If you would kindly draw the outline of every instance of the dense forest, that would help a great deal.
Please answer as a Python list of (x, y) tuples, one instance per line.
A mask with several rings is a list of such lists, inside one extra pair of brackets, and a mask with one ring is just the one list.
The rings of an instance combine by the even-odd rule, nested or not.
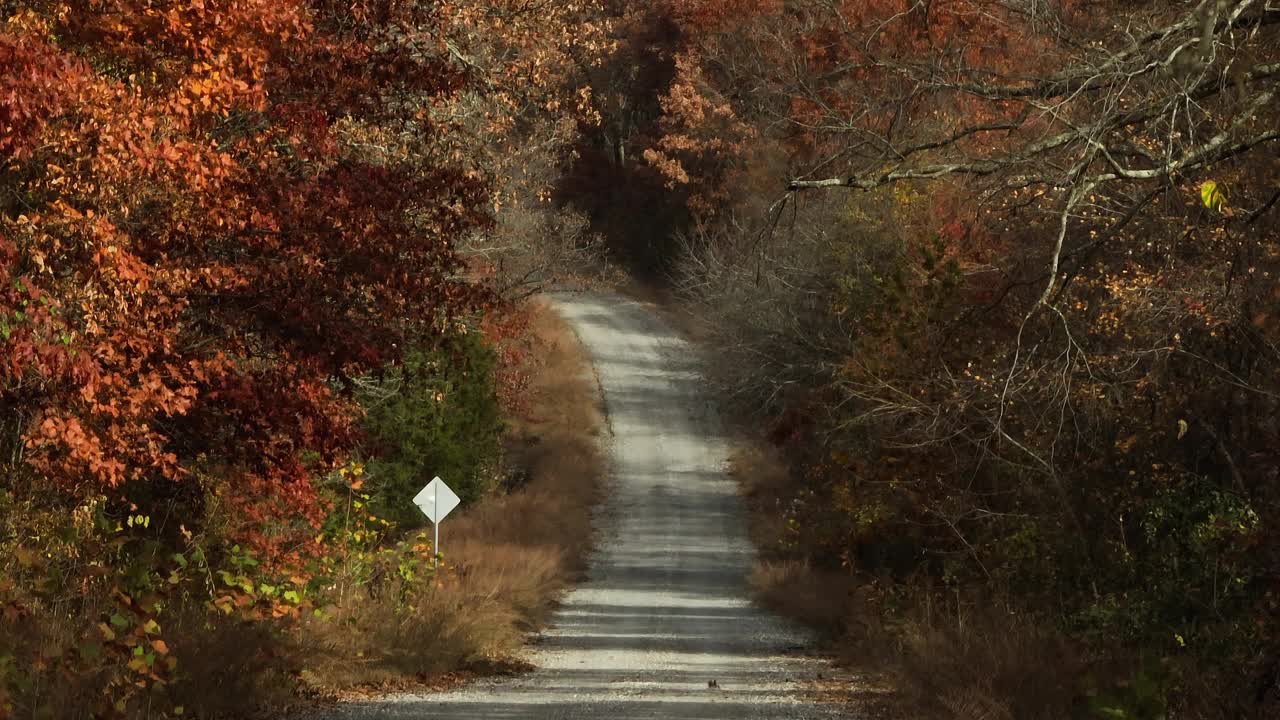
[[(773, 507), (786, 517), (761, 550), (799, 565), (838, 605), (814, 623), (852, 658), (872, 658), (929, 718), (1264, 718), (1280, 713), (1280, 250), (1280, 10), (1273, 0), (387, 0), (0, 0), (0, 686), (0, 717), (173, 717), (192, 710), (187, 663), (233, 632), (280, 638), (319, 622), (348, 584), (391, 575), (409, 612), (431, 613), (429, 554), (404, 503), (425, 468), (448, 468), (468, 501), (507, 491), (501, 420), (528, 399), (528, 319), (521, 303), (557, 277), (604, 262), (660, 288), (717, 358), (713, 381), (751, 436), (776, 448), (789, 476)], [(281, 665), (286, 640), (270, 641), (252, 663)]]
[(602, 119), (564, 192), (581, 203), (584, 173), (592, 177), (591, 216), (635, 266), (669, 280), (679, 301), (701, 319), (723, 390), (787, 456), (795, 485), (775, 508), (788, 516), (776, 543), (819, 568), (862, 578), (828, 629), (847, 634), (855, 656), (884, 657), (901, 683), (918, 684), (927, 717), (1272, 717), (1280, 705), (1280, 544), (1274, 531), (1280, 509), (1280, 209), (1279, 8), (1269, 2), (1026, 0), (673, 2), (619, 9), (629, 33), (594, 81)]

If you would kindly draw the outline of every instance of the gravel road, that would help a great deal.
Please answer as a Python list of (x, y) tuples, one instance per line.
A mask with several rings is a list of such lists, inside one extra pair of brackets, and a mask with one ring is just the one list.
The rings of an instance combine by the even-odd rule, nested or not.
[(822, 661), (804, 655), (805, 635), (750, 602), (746, 580), (754, 554), (745, 532), (744, 509), (725, 468), (730, 448), (715, 407), (706, 396), (693, 351), (653, 311), (635, 302), (610, 294), (555, 295), (554, 306), (568, 320), (592, 355), (608, 411), (614, 472), (607, 499), (599, 513), (600, 543), (586, 581), (566, 596), (549, 629), (532, 648), (528, 659), (539, 669), (522, 677), (486, 681), (443, 694), (390, 696), (341, 706), (326, 715), (332, 720), (371, 720), (375, 718), (506, 719), (551, 720), (585, 718), (620, 720), (651, 718), (731, 720), (836, 718), (839, 709), (809, 702), (802, 682), (824, 670)]

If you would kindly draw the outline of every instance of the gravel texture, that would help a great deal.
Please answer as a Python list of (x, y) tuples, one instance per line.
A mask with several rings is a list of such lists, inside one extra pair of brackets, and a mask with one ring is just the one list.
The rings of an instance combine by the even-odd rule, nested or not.
[(607, 719), (669, 718), (674, 719), (824, 718), (839, 716), (838, 708), (810, 701), (806, 682), (825, 670), (825, 663), (805, 654), (806, 636), (750, 602), (747, 581), (754, 553), (746, 534), (744, 511), (734, 482), (724, 473), (730, 449), (715, 406), (706, 394), (693, 351), (651, 309), (612, 294), (566, 294), (553, 297), (555, 308), (569, 321), (592, 356), (608, 410), (613, 476), (598, 518), (600, 540), (587, 580), (566, 596), (549, 629), (532, 646), (528, 658), (538, 669), (522, 677), (483, 681), (448, 693), (390, 696), (341, 706), (328, 712), (327, 720), (363, 720), (377, 718)]

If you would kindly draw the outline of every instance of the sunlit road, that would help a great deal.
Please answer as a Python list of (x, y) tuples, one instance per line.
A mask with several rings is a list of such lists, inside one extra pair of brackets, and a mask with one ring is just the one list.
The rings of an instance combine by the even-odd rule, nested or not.
[(744, 510), (724, 467), (730, 450), (716, 410), (706, 397), (691, 351), (660, 318), (640, 304), (610, 294), (558, 295), (553, 301), (591, 353), (604, 394), (612, 433), (613, 481), (599, 520), (602, 538), (587, 580), (570, 594), (528, 659), (539, 669), (523, 677), (484, 682), (445, 694), (392, 696), (343, 706), (327, 715), (334, 720), (433, 718), (457, 719), (682, 718), (728, 719), (836, 717), (836, 709), (805, 702), (802, 682), (822, 670), (822, 663), (799, 652), (806, 640), (796, 631), (750, 602), (746, 579), (754, 554), (745, 532)]

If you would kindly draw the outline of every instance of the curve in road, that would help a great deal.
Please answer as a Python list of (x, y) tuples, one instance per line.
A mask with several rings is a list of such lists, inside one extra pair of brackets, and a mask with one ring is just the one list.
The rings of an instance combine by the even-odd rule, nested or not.
[(330, 718), (345, 720), (431, 718), (454, 720), (481, 718), (534, 720), (674, 718), (719, 720), (832, 717), (837, 709), (809, 702), (802, 681), (822, 670), (821, 662), (800, 652), (807, 639), (792, 627), (750, 603), (747, 579), (754, 557), (735, 484), (724, 474), (730, 446), (688, 345), (652, 311), (638, 303), (610, 294), (557, 295), (552, 300), (591, 354), (603, 392), (612, 434), (613, 477), (599, 517), (600, 539), (587, 579), (568, 595), (529, 659), (539, 669), (520, 678), (487, 681), (444, 694), (392, 696), (343, 706)]

